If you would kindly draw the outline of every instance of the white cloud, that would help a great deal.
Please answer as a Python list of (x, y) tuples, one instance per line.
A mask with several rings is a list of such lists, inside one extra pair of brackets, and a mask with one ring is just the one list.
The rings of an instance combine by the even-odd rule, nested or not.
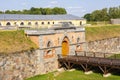
[(58, 1), (54, 1), (56, 0), (49, 2), (47, 6), (44, 7), (53, 7), (58, 6)]
[(59, 2), (57, 1), (51, 1), (50, 4), (57, 4)]
[(28, 4), (24, 2), (25, 3), (22, 3), (20, 4), (24, 6)]
[(67, 7), (66, 9), (69, 14), (72, 14), (82, 17), (86, 11), (86, 9), (82, 7), (78, 6), (75, 6), (71, 7)]
[(67, 9), (82, 9), (82, 7), (67, 7)]
[(84, 9), (80, 11), (83, 13), (85, 13), (87, 11)]
[(45, 8), (48, 7), (52, 7), (52, 5), (49, 5), (45, 6)]
[(66, 8), (69, 12), (78, 13), (76, 12), (81, 13), (87, 12), (85, 11), (87, 10), (82, 7), (78, 6), (73, 6), (75, 7), (68, 7)]

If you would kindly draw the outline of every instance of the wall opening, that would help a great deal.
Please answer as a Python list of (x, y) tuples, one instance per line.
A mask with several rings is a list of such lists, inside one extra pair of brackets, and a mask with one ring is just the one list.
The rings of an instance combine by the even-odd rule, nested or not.
[(17, 22), (14, 22), (14, 25), (17, 26)]
[(65, 37), (62, 42), (62, 56), (67, 56), (69, 53), (69, 41), (67, 37)]
[(23, 21), (22, 23), (21, 21), (20, 25), (24, 25)]
[(12, 24), (9, 22), (7, 22), (6, 26), (10, 26)]
[(50, 22), (47, 23), (50, 24)]
[(82, 46), (80, 44), (76, 46), (76, 51), (82, 51)]
[(80, 42), (80, 38), (78, 37), (77, 39), (77, 43), (79, 43)]
[(43, 25), (44, 25), (44, 22), (40, 23)]
[(2, 26), (1, 22), (0, 25), (1, 26)]
[(54, 22), (53, 23), (54, 25)]
[(82, 21), (80, 21), (80, 25), (82, 25)]
[(30, 22), (28, 22), (28, 25), (32, 25), (32, 23)]
[(35, 25), (38, 25), (38, 22), (35, 22)]
[(47, 46), (47, 47), (51, 47), (52, 45), (51, 41), (48, 41)]

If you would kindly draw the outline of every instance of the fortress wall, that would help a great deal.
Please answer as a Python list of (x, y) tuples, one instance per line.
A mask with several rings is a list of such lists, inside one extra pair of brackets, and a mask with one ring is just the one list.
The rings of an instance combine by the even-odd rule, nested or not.
[(46, 59), (43, 58), (43, 54), (40, 54), (40, 50), (36, 50), (34, 51), (29, 51), (17, 53), (9, 54), (0, 54), (0, 80), (24, 80), (26, 78), (34, 76), (39, 74), (43, 74), (54, 71), (58, 68), (57, 56), (55, 54), (54, 57)]
[(87, 46), (88, 51), (99, 52), (106, 52), (110, 53), (108, 52), (113, 53), (111, 52), (116, 53), (120, 52), (120, 37), (113, 37), (115, 38), (111, 38), (100, 40), (92, 41), (87, 43), (88, 48)]

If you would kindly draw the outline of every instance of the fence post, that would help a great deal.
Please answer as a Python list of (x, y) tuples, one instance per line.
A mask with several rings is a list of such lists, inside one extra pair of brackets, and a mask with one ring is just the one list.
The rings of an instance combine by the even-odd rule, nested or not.
[(104, 58), (106, 58), (105, 53), (104, 54)]
[(95, 52), (93, 52), (93, 56), (96, 57)]
[(86, 51), (84, 51), (84, 55), (86, 58)]

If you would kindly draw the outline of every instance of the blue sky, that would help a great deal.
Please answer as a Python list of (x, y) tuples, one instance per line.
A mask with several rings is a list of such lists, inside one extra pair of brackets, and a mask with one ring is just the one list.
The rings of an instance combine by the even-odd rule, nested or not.
[(50, 8), (55, 7), (62, 7), (66, 9), (69, 15), (70, 14), (76, 15), (82, 17), (84, 14), (89, 13), (95, 10), (100, 9), (107, 7), (107, 8), (111, 7), (115, 7), (120, 6), (120, 0), (0, 0), (0, 9), (1, 11), (10, 10), (17, 10), (30, 9), (32, 7), (39, 7), (37, 8), (41, 7), (45, 8), (46, 7), (52, 7)]

